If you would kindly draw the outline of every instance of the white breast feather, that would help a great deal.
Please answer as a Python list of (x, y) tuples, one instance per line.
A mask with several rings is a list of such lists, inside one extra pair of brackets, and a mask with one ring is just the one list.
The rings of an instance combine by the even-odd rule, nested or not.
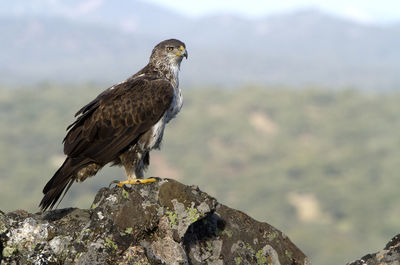
[(164, 129), (166, 124), (177, 115), (182, 107), (183, 103), (183, 99), (181, 91), (179, 88), (179, 65), (173, 64), (172, 67), (173, 78), (171, 81), (174, 87), (174, 95), (173, 99), (169, 108), (165, 114), (152, 128), (152, 136), (149, 145), (150, 149), (159, 148), (162, 140)]
[(149, 144), (150, 149), (157, 148), (159, 148), (162, 138), (164, 129), (166, 124), (165, 121), (164, 117), (162, 117), (152, 128), (152, 135)]

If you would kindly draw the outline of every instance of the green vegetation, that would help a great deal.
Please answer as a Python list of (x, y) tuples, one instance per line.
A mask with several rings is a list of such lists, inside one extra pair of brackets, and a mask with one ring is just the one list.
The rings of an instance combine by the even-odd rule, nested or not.
[[(221, 202), (245, 212), (259, 220), (266, 221), (286, 233), (311, 259), (314, 264), (344, 264), (367, 253), (381, 249), (390, 238), (400, 231), (400, 181), (398, 168), (400, 164), (400, 92), (375, 93), (352, 90), (328, 91), (315, 89), (295, 90), (250, 87), (232, 91), (202, 88), (184, 91), (185, 103), (181, 113), (167, 127), (161, 152), (153, 151), (149, 175), (173, 178), (188, 184), (195, 184)], [(42, 188), (57, 168), (62, 157), (62, 141), (66, 126), (73, 121), (73, 114), (101, 91), (91, 86), (71, 87), (43, 86), (39, 88), (12, 90), (2, 89), (0, 93), (0, 210), (8, 211), (20, 208), (37, 212)], [(124, 170), (105, 168), (100, 175), (90, 179), (79, 185), (73, 185), (60, 207), (74, 206), (90, 207), (96, 191), (101, 187), (107, 186), (114, 179), (124, 179)]]

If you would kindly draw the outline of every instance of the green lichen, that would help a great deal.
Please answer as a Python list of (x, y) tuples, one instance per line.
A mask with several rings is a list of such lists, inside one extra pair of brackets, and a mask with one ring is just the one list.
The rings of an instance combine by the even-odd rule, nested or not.
[(176, 212), (168, 211), (166, 211), (166, 213), (168, 217), (171, 228), (176, 225), (177, 225), (177, 221), (178, 217)]
[(267, 236), (270, 241), (274, 240), (277, 236), (276, 232), (273, 232), (271, 233)]
[(95, 204), (94, 202), (91, 206), (91, 209), (95, 209), (97, 206), (96, 202)]
[(0, 234), (1, 234), (7, 231), (7, 227), (6, 226), (3, 222), (0, 221)]
[(133, 230), (133, 228), (131, 227), (127, 228), (126, 228), (124, 232), (127, 234), (131, 234)]
[(265, 265), (269, 264), (266, 256), (265, 255), (263, 250), (261, 248), (258, 252), (257, 250), (256, 256), (255, 254), (257, 260), (257, 264), (260, 265)]
[(190, 223), (194, 223), (195, 222), (199, 219), (200, 215), (197, 209), (195, 208), (189, 208), (189, 206), (186, 210), (188, 217), (190, 221)]
[(107, 238), (109, 237), (105, 238), (106, 243), (104, 243), (104, 247), (105, 246), (112, 249), (116, 250), (118, 247), (118, 245), (109, 238)]
[(244, 246), (246, 248), (251, 251), (252, 254), (256, 252), (255, 251), (249, 243), (245, 243)]
[(232, 232), (226, 229), (227, 230), (222, 231), (222, 233), (220, 234), (225, 235), (229, 238), (233, 237), (232, 236)]
[(129, 197), (129, 192), (124, 189), (122, 191), (122, 196), (126, 199), (130, 198)]
[(11, 257), (12, 255), (16, 250), (16, 248), (14, 247), (7, 246), (3, 249), (2, 254), (2, 256), (5, 257)]
[[(187, 207), (185, 211), (186, 215), (186, 218), (192, 223), (196, 222), (199, 219), (200, 215), (200, 214), (196, 208)], [(171, 224), (171, 228), (178, 224), (178, 213), (173, 211), (168, 210), (165, 212), (169, 220), (170, 226)]]
[(290, 251), (286, 250), (285, 249), (285, 254), (287, 257), (291, 259), (292, 257), (292, 253)]
[(82, 233), (78, 236), (80, 237), (76, 239), (78, 240), (83, 241), (84, 237), (85, 237), (86, 241), (88, 241), (88, 236), (89, 238), (91, 231), (92, 233), (92, 230), (88, 228), (86, 228), (86, 229), (82, 231)]
[(222, 236), (224, 235), (228, 237), (229, 238), (233, 237), (232, 236), (232, 232), (230, 230), (224, 229), (226, 230), (222, 230), (218, 228), (216, 230), (216, 235), (218, 236)]
[(212, 242), (208, 241), (206, 243), (207, 247), (206, 245), (206, 250), (209, 252), (213, 252), (213, 247)]
[(241, 264), (243, 260), (242, 257), (236, 257), (235, 260), (236, 265), (240, 265)]
[[(252, 256), (255, 256), (256, 260), (256, 263), (253, 264), (262, 265), (270, 265), (270, 261), (268, 258), (268, 256), (266, 256), (263, 249), (261, 249), (256, 252), (252, 246), (248, 243), (243, 243), (243, 248), (248, 250), (251, 253), (248, 253)], [(238, 265), (242, 263), (243, 259), (243, 257), (239, 254), (240, 256), (235, 258), (235, 263)]]

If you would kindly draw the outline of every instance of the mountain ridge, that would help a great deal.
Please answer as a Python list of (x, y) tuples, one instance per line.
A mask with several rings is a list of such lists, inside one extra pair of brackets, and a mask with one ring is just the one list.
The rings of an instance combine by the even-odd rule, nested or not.
[(212, 15), (194, 19), (161, 7), (137, 1), (124, 5), (112, 5), (110, 1), (100, 1), (104, 5), (84, 13), (55, 16), (62, 11), (53, 11), (45, 14), (23, 11), (24, 16), (0, 13), (0, 33), (4, 36), (4, 40), (0, 45), (0, 49), (6, 52), (0, 56), (0, 82), (7, 84), (28, 84), (42, 81), (78, 83), (92, 81), (108, 83), (118, 82), (134, 73), (146, 64), (152, 47), (160, 41), (171, 37), (181, 39), (188, 45), (189, 61), (182, 66), (182, 83), (189, 87), (197, 85), (216, 85), (220, 87), (236, 87), (246, 84), (279, 85), (299, 87), (310, 86), (318, 86), (330, 88), (345, 87), (353, 87), (372, 90), (384, 90), (397, 89), (400, 83), (400, 78), (396, 72), (400, 67), (400, 52), (397, 48), (400, 44), (400, 25), (383, 26), (362, 24), (313, 9), (281, 14), (252, 20), (232, 14)]

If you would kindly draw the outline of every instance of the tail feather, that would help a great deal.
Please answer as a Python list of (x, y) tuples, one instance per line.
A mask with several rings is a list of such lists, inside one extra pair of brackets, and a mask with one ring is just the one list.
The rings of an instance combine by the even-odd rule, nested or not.
[(73, 158), (67, 157), (63, 164), (45, 186), (43, 190), (44, 196), (39, 205), (42, 211), (44, 211), (49, 208), (52, 209), (62, 195), (62, 194), (67, 192), (73, 183), (76, 177), (76, 173), (91, 162), (86, 159), (82, 158)]

